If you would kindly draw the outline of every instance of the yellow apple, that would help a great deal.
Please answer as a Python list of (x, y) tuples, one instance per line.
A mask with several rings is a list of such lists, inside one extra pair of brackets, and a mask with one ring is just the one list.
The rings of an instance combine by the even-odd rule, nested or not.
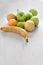
[(24, 28), (28, 31), (33, 31), (35, 29), (35, 25), (33, 21), (29, 20), (25, 22)]

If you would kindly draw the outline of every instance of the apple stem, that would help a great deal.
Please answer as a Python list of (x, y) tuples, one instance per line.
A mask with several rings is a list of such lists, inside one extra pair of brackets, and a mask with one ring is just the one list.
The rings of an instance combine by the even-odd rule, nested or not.
[(19, 12), (19, 9), (17, 9), (17, 12)]

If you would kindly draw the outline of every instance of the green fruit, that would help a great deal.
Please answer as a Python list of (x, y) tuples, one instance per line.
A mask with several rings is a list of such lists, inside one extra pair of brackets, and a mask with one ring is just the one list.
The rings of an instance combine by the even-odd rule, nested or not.
[(37, 16), (38, 13), (37, 10), (33, 9), (30, 9), (29, 12), (30, 12), (34, 15), (32, 16)]
[(17, 20), (20, 21), (25, 21), (25, 16), (24, 12), (18, 12), (17, 15)]
[(27, 14), (26, 12), (25, 19), (26, 20), (32, 19), (30, 18), (33, 16), (32, 13), (28, 12)]
[(39, 19), (35, 16), (34, 16), (30, 19), (34, 22), (35, 26), (38, 26), (39, 22)]
[(17, 25), (18, 27), (23, 28), (24, 26), (24, 22), (18, 22)]

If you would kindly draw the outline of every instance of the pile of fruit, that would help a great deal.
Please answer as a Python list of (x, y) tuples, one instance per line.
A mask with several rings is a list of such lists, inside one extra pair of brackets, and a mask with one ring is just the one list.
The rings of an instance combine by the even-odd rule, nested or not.
[(28, 41), (28, 35), (27, 31), (31, 32), (31, 31), (35, 30), (35, 29), (38, 25), (39, 24), (39, 20), (37, 16), (38, 14), (37, 10), (33, 9), (31, 9), (26, 13), (25, 13), (22, 11), (18, 11), (16, 15), (12, 13), (8, 14), (7, 16), (8, 26), (1, 27), (0, 29), (6, 32), (14, 32), (19, 34), (25, 38), (27, 43)]
[(26, 13), (25, 13), (22, 11), (18, 11), (16, 15), (11, 13), (7, 15), (8, 25), (11, 26), (15, 26), (25, 29), (27, 31), (32, 31), (36, 28), (34, 27), (37, 27), (39, 23), (39, 20), (37, 16), (38, 14), (37, 10), (33, 9), (31, 9)]

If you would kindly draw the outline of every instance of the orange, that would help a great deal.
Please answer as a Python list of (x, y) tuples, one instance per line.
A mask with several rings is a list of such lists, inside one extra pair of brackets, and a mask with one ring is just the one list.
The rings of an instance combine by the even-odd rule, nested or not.
[(15, 26), (17, 24), (17, 20), (13, 19), (10, 19), (8, 23), (10, 26)]

